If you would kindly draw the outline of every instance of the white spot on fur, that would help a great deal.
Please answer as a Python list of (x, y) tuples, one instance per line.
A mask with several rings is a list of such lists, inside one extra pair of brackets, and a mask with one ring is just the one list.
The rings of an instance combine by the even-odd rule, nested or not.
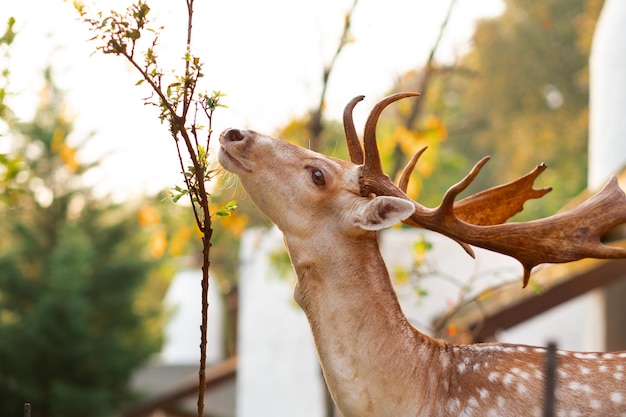
[(488, 376), (488, 380), (491, 382), (496, 382), (499, 377), (499, 373), (497, 372), (490, 372)]
[(510, 374), (507, 374), (503, 379), (503, 383), (507, 386), (511, 384), (513, 382), (514, 378), (514, 376)]
[(572, 389), (573, 390), (579, 390), (581, 388), (581, 384), (580, 383), (576, 381), (573, 381), (568, 384), (568, 388)]
[(598, 369), (600, 373), (601, 372), (605, 372), (609, 369), (604, 365), (600, 365)]
[(511, 371), (514, 374), (522, 378), (523, 379), (527, 380), (530, 378), (530, 374), (529, 373), (518, 368), (512, 368)]
[(475, 363), (472, 368), (474, 372), (475, 371), (478, 371), (480, 368), (480, 364), (476, 363)]
[(588, 368), (584, 366), (580, 366), (579, 369), (580, 373), (583, 375), (587, 375), (591, 373), (591, 370)]
[(517, 387), (517, 393), (520, 394), (525, 394), (528, 390), (526, 386), (520, 383), (519, 383)]
[(448, 401), (447, 406), (447, 410), (452, 413), (457, 412), (460, 408), (460, 400), (457, 398), (453, 398), (449, 400)]
[(479, 404), (476, 398), (472, 396), (471, 396), (468, 401), (469, 406), (477, 408)]
[(479, 388), (478, 391), (481, 399), (483, 399), (483, 400), (489, 397), (489, 392), (487, 389), (483, 388)]
[(623, 378), (623, 375), (625, 375), (621, 372), (615, 372), (613, 375), (615, 379), (620, 380), (620, 382)]
[(611, 401), (617, 404), (622, 404), (624, 400), (624, 398), (622, 394), (618, 392), (612, 392), (610, 395), (610, 397)]
[(441, 361), (441, 365), (444, 369), (448, 367), (450, 362), (448, 357), (446, 356), (442, 356)]
[(457, 368), (459, 372), (460, 374), (461, 372), (461, 374), (465, 372), (466, 367), (465, 363), (462, 363), (458, 364)]
[(594, 353), (590, 353), (576, 352), (575, 354), (574, 352), (574, 357), (581, 359), (596, 359), (598, 358), (598, 354)]
[(569, 383), (568, 387), (573, 390), (577, 391), (581, 391), (587, 394), (589, 394), (593, 393), (593, 389), (590, 385), (586, 384), (582, 384), (576, 381), (573, 381)]
[(480, 348), (481, 350), (488, 351), (500, 351), (502, 350), (501, 346), (497, 345), (491, 345), (487, 344), (489, 345), (481, 345)]
[(598, 400), (594, 399), (590, 401), (590, 407), (596, 410), (600, 409), (601, 407), (601, 402)]
[(473, 410), (470, 408), (464, 408), (459, 415), (459, 417), (474, 417), (474, 410)]

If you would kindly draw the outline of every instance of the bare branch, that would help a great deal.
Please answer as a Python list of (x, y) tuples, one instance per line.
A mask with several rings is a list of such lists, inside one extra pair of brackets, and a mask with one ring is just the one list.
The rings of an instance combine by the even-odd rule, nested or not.
[(324, 128), (322, 118), (325, 103), (327, 88), (330, 76), (335, 66), (336, 61), (345, 46), (350, 43), (350, 32), (352, 15), (357, 5), (358, 0), (354, 0), (353, 4), (346, 14), (344, 20), (344, 25), (338, 46), (329, 64), (324, 68), (322, 80), (323, 80), (319, 103), (317, 109), (311, 113), (311, 119), (309, 124), (310, 138), (310, 148), (318, 152), (320, 144), (321, 134)]

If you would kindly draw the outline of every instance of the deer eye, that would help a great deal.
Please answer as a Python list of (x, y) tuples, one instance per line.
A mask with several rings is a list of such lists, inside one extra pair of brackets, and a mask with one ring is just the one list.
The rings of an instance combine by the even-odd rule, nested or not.
[(312, 169), (311, 172), (311, 176), (313, 181), (316, 185), (321, 186), (325, 185), (325, 180), (324, 175), (322, 171), (318, 169)]

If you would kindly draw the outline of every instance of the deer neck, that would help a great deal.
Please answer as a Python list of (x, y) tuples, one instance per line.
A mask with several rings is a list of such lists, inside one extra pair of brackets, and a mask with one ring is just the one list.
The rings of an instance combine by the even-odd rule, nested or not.
[[(400, 307), (379, 249), (376, 234), (372, 232), (363, 237), (341, 242), (328, 241), (328, 233), (323, 241), (313, 242), (310, 236), (302, 240), (285, 237), (298, 279), (293, 297), (303, 309), (309, 321), (329, 390), (345, 416), (358, 415), (404, 415), (403, 405), (408, 398), (416, 398), (415, 382), (431, 381), (435, 390), (437, 375), (435, 364), (442, 345), (420, 333), (409, 324)], [(392, 404), (396, 409), (377, 409)], [(427, 404), (429, 398), (425, 398), (417, 404)], [(404, 387), (412, 392), (404, 392)], [(427, 394), (429, 389), (420, 392)], [(397, 397), (397, 401), (389, 400)]]

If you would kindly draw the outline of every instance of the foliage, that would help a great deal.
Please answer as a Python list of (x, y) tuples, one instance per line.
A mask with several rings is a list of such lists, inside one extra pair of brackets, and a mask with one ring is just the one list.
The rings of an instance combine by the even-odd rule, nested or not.
[[(7, 126), (13, 122), (13, 114), (6, 102), (7, 97), (9, 94), (9, 82), (10, 74), (8, 66), (10, 47), (17, 33), (14, 31), (15, 19), (11, 17), (8, 19), (5, 31), (0, 38), (0, 55), (2, 55), (5, 63), (0, 69), (0, 121), (4, 122)], [(20, 158), (4, 153), (0, 150), (0, 204), (9, 199), (20, 190), (11, 187), (21, 171), (22, 165)], [(4, 135), (0, 131), (0, 140)]]
[(10, 156), (19, 155), (24, 165), (18, 184), (22, 192), (0, 210), (0, 343), (0, 415), (21, 415), (22, 403), (30, 401), (39, 416), (108, 416), (131, 395), (127, 387), (130, 374), (160, 349), (162, 317), (160, 306), (164, 291), (148, 294), (144, 290), (151, 281), (167, 282), (170, 276), (163, 273), (162, 264), (143, 249), (149, 236), (139, 223), (136, 211), (129, 211), (92, 198), (89, 191), (81, 185), (81, 177), (93, 164), (81, 163), (76, 153), (80, 146), (69, 143), (73, 123), (63, 105), (62, 94), (55, 88), (49, 70), (46, 74), (48, 83), (40, 96), (41, 102), (32, 121), (15, 124), (10, 132), (13, 149)]
[[(9, 110), (6, 105), (5, 100), (7, 94), (7, 90), (9, 74), (9, 68), (0, 68), (0, 119), (7, 119)], [(14, 30), (15, 20), (12, 16), (7, 22), (7, 26), (4, 33), (0, 37), (0, 51), (8, 62), (8, 56), (9, 46), (12, 44), (16, 34)]]
[[(447, 187), (462, 177), (479, 158), (490, 154), (492, 159), (467, 192), (474, 192), (511, 180), (528, 172), (540, 162), (546, 162), (550, 168), (540, 179), (540, 185), (554, 185), (554, 191), (537, 203), (529, 204), (522, 219), (551, 215), (586, 186), (588, 75), (588, 54), (593, 27), (601, 6), (601, 1), (567, 0), (552, 0), (540, 3), (523, 0), (510, 0), (503, 16), (480, 22), (473, 37), (473, 47), (452, 69), (440, 67), (433, 86), (424, 98), (426, 110), (422, 119), (433, 115), (444, 122), (449, 136), (445, 147), (451, 166), (440, 164), (446, 159), (443, 154), (436, 173), (427, 180), (446, 181), (438, 191), (431, 191), (440, 196)], [(419, 74), (409, 74), (402, 82), (403, 87), (419, 84)]]

